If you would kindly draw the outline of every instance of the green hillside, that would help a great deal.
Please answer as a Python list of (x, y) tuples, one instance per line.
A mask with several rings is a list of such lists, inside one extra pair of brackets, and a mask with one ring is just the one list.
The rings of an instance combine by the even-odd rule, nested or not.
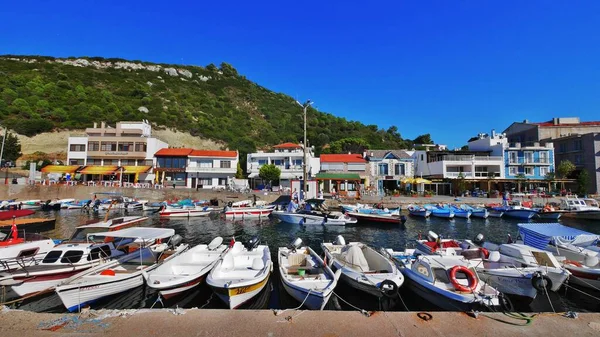
[[(268, 90), (240, 75), (230, 64), (222, 63), (219, 68), (211, 64), (205, 67), (156, 64), (138, 61), (86, 57), (62, 59), (38, 56), (18, 56), (0, 55), (0, 121), (20, 134), (33, 135), (55, 129), (79, 129), (92, 126), (93, 122), (147, 119), (157, 127), (170, 127), (189, 132), (195, 136), (222, 141), (244, 153), (266, 146), (286, 141), (301, 141), (303, 132), (302, 111), (290, 96)], [(345, 138), (357, 139), (372, 149), (412, 147), (412, 141), (403, 140), (395, 126), (383, 131), (375, 125), (366, 125), (312, 109), (308, 112), (308, 137), (310, 145), (314, 145), (319, 153), (323, 146)]]

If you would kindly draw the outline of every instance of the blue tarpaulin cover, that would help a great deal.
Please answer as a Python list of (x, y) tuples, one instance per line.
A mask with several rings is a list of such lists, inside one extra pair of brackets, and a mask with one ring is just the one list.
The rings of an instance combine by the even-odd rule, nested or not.
[(524, 243), (525, 244), (540, 249), (545, 249), (549, 243), (564, 244), (570, 244), (583, 246), (592, 244), (595, 240), (600, 240), (600, 235), (565, 226), (558, 223), (523, 223), (518, 225), (519, 231)]

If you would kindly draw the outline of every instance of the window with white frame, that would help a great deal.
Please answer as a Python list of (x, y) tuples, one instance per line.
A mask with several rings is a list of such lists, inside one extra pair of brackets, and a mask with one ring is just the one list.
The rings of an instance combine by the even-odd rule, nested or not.
[(212, 178), (198, 178), (198, 185), (209, 186), (213, 185), (212, 184)]
[(540, 163), (546, 164), (549, 163), (549, 155), (548, 151), (540, 151), (539, 154), (539, 159)]
[(509, 163), (518, 163), (518, 153), (516, 151), (513, 151), (509, 152)]
[(228, 179), (226, 178), (218, 178), (218, 185), (221, 186), (226, 186), (227, 184)]
[(540, 172), (540, 176), (545, 177), (548, 173), (549, 172), (548, 167), (540, 167), (539, 172)]
[(388, 168), (388, 164), (378, 164), (378, 175), (384, 175), (384, 176), (389, 174)]
[(198, 167), (203, 168), (212, 168), (213, 166), (213, 161), (211, 160), (198, 160)]
[(533, 163), (534, 161), (534, 153), (531, 151), (525, 151), (524, 154), (525, 163)]
[(518, 167), (509, 167), (509, 175), (514, 176), (516, 176), (518, 173)]
[(220, 163), (220, 168), (231, 168), (231, 161), (227, 160), (221, 160)]
[(524, 168), (524, 174), (527, 176), (533, 176), (534, 174), (534, 167), (529, 166)]
[(272, 159), (272, 164), (276, 166), (283, 166), (284, 164), (284, 160), (282, 159), (274, 159), (273, 161)]
[(402, 176), (406, 174), (405, 168), (405, 164), (401, 163), (397, 164), (395, 164), (395, 168), (394, 173), (395, 171), (395, 175), (400, 175)]

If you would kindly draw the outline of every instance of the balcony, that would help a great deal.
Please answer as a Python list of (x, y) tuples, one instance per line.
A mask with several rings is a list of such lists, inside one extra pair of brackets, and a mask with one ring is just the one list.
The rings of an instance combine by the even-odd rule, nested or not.
[(444, 156), (442, 161), (444, 162), (451, 161), (468, 162), (479, 161), (486, 161), (484, 162), (493, 161), (502, 161), (502, 157), (500, 156), (468, 156), (454, 155), (450, 155), (448, 156)]
[(231, 173), (235, 174), (236, 172), (236, 168), (234, 167), (225, 168), (217, 167), (205, 167), (193, 166), (191, 165), (186, 167), (185, 171), (191, 173)]
[[(303, 172), (303, 165), (276, 165), (281, 171), (282, 173), (285, 172)], [(250, 172), (258, 172), (263, 164), (260, 165), (256, 163), (251, 163), (248, 167), (247, 171)]]
[[(462, 172), (462, 175), (465, 179), (472, 179), (487, 178), (491, 178), (500, 177), (500, 172)], [(458, 178), (461, 173), (461, 172), (446, 172), (445, 175), (446, 178)]]
[(543, 158), (533, 159), (520, 157), (516, 159), (509, 159), (509, 165), (551, 165), (551, 161), (547, 158)]

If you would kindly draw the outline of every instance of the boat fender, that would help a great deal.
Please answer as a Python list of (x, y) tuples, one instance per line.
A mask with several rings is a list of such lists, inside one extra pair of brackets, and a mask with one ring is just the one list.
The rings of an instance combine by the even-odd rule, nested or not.
[(488, 249), (481, 247), (479, 249), (480, 257), (481, 255), (483, 259), (489, 259), (490, 253)]
[(547, 290), (551, 289), (553, 285), (551, 280), (547, 275), (543, 275), (540, 273), (535, 273), (537, 274), (532, 277), (532, 285), (536, 290), (541, 292)]
[(564, 264), (568, 264), (578, 267), (583, 267), (582, 263), (578, 262), (579, 261), (570, 260), (566, 260), (562, 263)]
[[(478, 284), (478, 279), (472, 271), (466, 267), (460, 265), (456, 265), (449, 270), (449, 277), (452, 284), (457, 291), (462, 292), (470, 292), (468, 293), (474, 292)], [(456, 277), (457, 272), (461, 272), (465, 274), (468, 282), (468, 286), (465, 286), (459, 283)]]
[(382, 281), (379, 286), (380, 290), (385, 297), (391, 298), (396, 297), (398, 293), (398, 287), (396, 283), (391, 280), (385, 279), (387, 280)]

